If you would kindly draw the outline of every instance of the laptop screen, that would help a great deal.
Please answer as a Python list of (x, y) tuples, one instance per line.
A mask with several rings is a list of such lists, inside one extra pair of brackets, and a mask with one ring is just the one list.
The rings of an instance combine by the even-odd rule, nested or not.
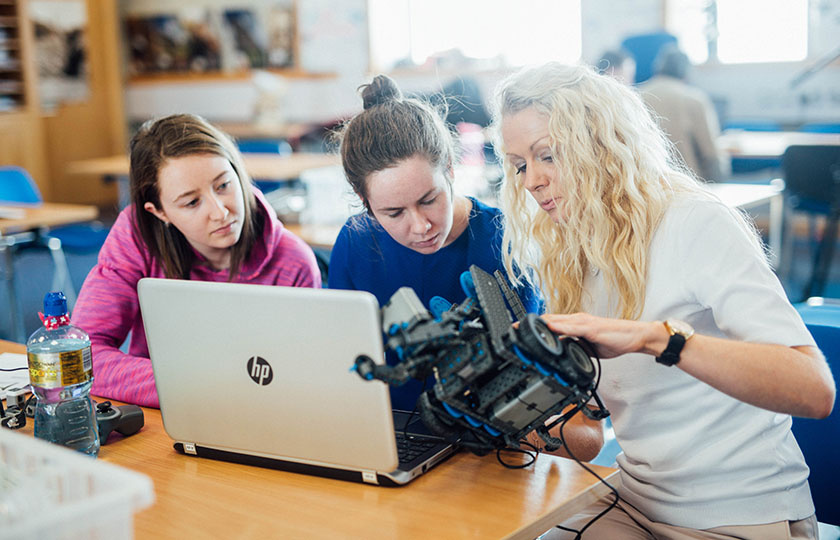
[(382, 362), (383, 350), (378, 304), (374, 296), (365, 292), (145, 278), (138, 283), (139, 298), (165, 429), (173, 439), (233, 452), (348, 468), (387, 471), (397, 468), (393, 422), (387, 385), (367, 382), (350, 370), (357, 356), (363, 354)]

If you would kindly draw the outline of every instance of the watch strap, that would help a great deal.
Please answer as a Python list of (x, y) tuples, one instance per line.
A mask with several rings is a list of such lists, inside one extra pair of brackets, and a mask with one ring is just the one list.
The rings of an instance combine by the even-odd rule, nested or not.
[(678, 363), (680, 359), (680, 354), (686, 342), (686, 337), (678, 333), (672, 333), (669, 338), (668, 344), (662, 354), (656, 358), (656, 362), (668, 366), (672, 366)]

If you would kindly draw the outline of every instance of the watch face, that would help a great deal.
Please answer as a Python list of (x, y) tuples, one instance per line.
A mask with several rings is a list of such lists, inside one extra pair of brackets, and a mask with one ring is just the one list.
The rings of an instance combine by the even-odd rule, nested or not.
[(687, 323), (681, 320), (677, 319), (668, 319), (667, 322), (672, 331), (680, 334), (687, 338), (694, 334), (694, 329)]

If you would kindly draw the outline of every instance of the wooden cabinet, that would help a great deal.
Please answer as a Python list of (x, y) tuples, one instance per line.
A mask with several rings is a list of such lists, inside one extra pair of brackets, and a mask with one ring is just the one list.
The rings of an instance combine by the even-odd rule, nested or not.
[(44, 125), (39, 113), (37, 104), (34, 67), (32, 55), (32, 29), (27, 23), (26, 0), (0, 0), (0, 165), (16, 165), (24, 168), (31, 174), (46, 199), (51, 195), (50, 173), (46, 148), (44, 142), (45, 136)]
[(26, 105), (23, 65), (21, 54), (21, 43), (20, 18), (18, 12), (18, 0), (0, 0), (0, 112), (19, 110)]
[(107, 156), (125, 152), (126, 142), (119, 32), (118, 2), (114, 0), (84, 0), (87, 22), (85, 29), (88, 92), (85, 97), (77, 101), (59, 103), (55, 108), (44, 109), (39, 102), (39, 79), (31, 4), (26, 0), (0, 0), (0, 52), (0, 71), (0, 121), (0, 165), (13, 165), (25, 168), (37, 183), (45, 200), (51, 202), (95, 204), (106, 206), (116, 203), (116, 186), (104, 185), (99, 177), (72, 177), (66, 173), (67, 164), (75, 160)]

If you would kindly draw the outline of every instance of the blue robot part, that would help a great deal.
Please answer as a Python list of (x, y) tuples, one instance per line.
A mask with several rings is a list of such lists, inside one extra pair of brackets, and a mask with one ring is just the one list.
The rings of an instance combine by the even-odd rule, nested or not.
[(386, 347), (398, 352), (401, 361), (395, 366), (377, 364), (367, 357), (356, 358), (356, 372), (366, 380), (379, 380), (396, 387), (413, 378), (423, 378), (431, 372), (436, 383), (419, 397), (417, 407), (421, 418), (432, 431), (443, 436), (459, 435), (463, 445), (479, 455), (501, 448), (519, 448), (526, 435), (535, 429), (549, 451), (560, 447), (562, 441), (549, 435), (548, 429), (579, 411), (592, 418), (601, 419), (609, 415), (596, 393), (597, 379), (594, 348), (583, 339), (554, 334), (538, 315), (526, 313), (519, 298), (499, 272), (494, 276), (473, 265), (460, 279), (468, 298), (460, 304), (451, 304), (442, 299), (433, 306), (434, 315), (423, 308), (412, 288), (400, 288), (382, 309)]

